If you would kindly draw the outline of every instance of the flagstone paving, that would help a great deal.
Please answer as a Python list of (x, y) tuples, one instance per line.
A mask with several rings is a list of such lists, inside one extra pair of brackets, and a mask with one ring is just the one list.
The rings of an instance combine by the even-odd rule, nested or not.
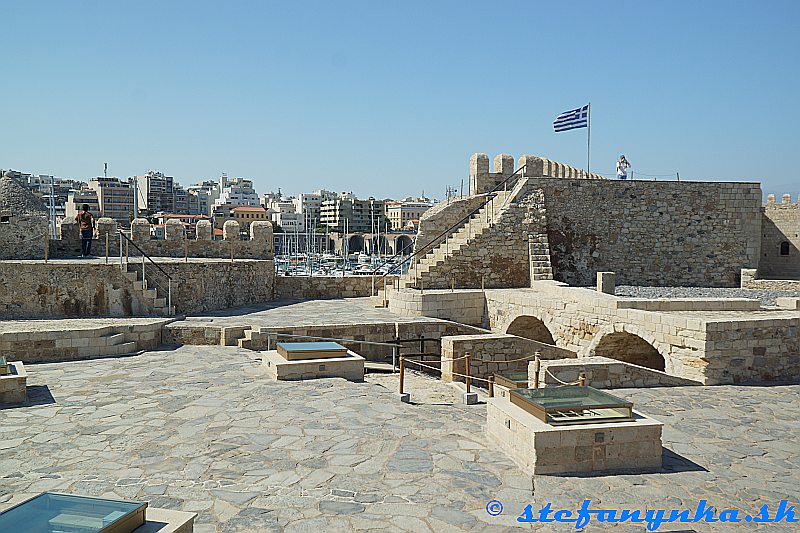
[[(0, 410), (0, 509), (30, 494), (48, 490), (146, 500), (150, 505), (198, 512), (196, 531), (340, 531), (363, 530), (412, 531), (503, 531), (520, 525), (514, 520), (527, 502), (574, 510), (585, 497), (606, 508), (695, 508), (699, 499), (748, 510), (786, 498), (797, 504), (800, 461), (800, 386), (762, 387), (701, 387), (625, 390), (618, 393), (664, 423), (665, 468), (659, 473), (586, 477), (526, 476), (504, 455), (488, 446), (483, 434), (485, 405), (404, 404), (395, 400), (393, 390), (376, 383), (352, 383), (337, 379), (302, 382), (271, 382), (263, 374), (257, 352), (219, 346), (185, 346), (173, 351), (153, 351), (134, 357), (63, 363), (28, 365), (31, 405)], [(665, 526), (661, 530), (726, 531), (725, 527), (690, 524)], [(490, 517), (484, 508), (492, 498), (502, 502), (506, 510), (498, 517)], [(448, 386), (415, 375), (410, 392), (419, 387), (439, 388)], [(533, 524), (524, 527), (546, 531), (574, 531), (569, 525)], [(643, 527), (626, 525), (616, 531), (642, 531)], [(795, 531), (785, 523), (768, 531)], [(739, 524), (741, 530), (757, 530), (754, 524)], [(394, 377), (376, 379), (392, 387)]]

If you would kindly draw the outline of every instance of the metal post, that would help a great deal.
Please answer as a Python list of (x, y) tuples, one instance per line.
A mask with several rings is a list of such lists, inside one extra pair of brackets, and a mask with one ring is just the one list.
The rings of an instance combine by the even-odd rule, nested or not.
[[(395, 372), (397, 371), (397, 364), (398, 346), (393, 346), (392, 349), (392, 371)], [(397, 340), (399, 339), (395, 338), (395, 342), (399, 341)]]
[(451, 293), (454, 292), (454, 276), (451, 276)]
[(168, 314), (171, 316), (173, 313), (171, 301), (171, 279), (168, 278)]
[(586, 377), (584, 372), (581, 372), (579, 375), (579, 386), (585, 386)]
[(471, 391), (470, 368), (469, 360), (470, 362), (470, 356), (469, 352), (465, 352), (465, 372), (466, 392), (468, 395)]
[(108, 231), (105, 235), (105, 263), (108, 264), (109, 258), (109, 235)]
[(142, 257), (142, 290), (146, 290), (145, 269), (145, 256), (143, 252)]
[(44, 248), (44, 259), (45, 263), (48, 263), (49, 257), (49, 235), (45, 233)]
[(388, 271), (386, 276), (385, 274), (383, 278), (384, 284), (384, 286), (383, 291), (384, 289), (383, 298), (384, 302), (384, 307), (388, 308), (389, 303), (387, 293), (387, 280), (386, 278), (388, 274)]
[(482, 274), (481, 285), (481, 290), (484, 291), (485, 289), (485, 274)]
[(488, 393), (490, 398), (494, 398), (494, 374), (493, 374), (489, 376), (488, 381)]
[(404, 392), (404, 356), (401, 355), (399, 359), (399, 393), (401, 396)]
[(119, 233), (119, 249), (120, 269), (124, 271), (123, 262), (123, 246), (122, 239), (123, 241), (122, 235), (123, 234)]
[(534, 362), (534, 384), (533, 388), (535, 389), (539, 388), (541, 360), (540, 359), (540, 352), (536, 352)]

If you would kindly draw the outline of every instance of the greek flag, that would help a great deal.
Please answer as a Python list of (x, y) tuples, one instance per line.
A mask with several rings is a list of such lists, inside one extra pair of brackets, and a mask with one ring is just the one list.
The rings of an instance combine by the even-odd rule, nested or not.
[(568, 130), (587, 127), (588, 123), (588, 116), (589, 104), (580, 108), (567, 111), (559, 115), (555, 120), (553, 124), (555, 132), (567, 131)]

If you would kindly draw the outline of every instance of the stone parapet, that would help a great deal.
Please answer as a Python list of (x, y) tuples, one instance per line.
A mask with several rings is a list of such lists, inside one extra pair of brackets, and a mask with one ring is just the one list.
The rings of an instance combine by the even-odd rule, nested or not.
[(449, 382), (466, 380), (456, 374), (465, 374), (466, 369), (465, 354), (470, 353), (470, 376), (481, 379), (487, 379), (494, 373), (512, 370), (526, 370), (535, 353), (539, 352), (542, 359), (573, 358), (577, 355), (568, 350), (529, 339), (506, 334), (474, 334), (442, 337), (441, 380)]
[[(544, 360), (541, 362), (540, 377), (540, 385), (547, 386), (560, 386), (564, 383), (575, 383), (582, 372), (585, 377), (585, 385), (600, 389), (632, 388), (701, 385), (700, 382), (669, 375), (663, 372), (609, 358), (596, 356), (567, 359)], [(532, 362), (528, 365), (529, 386), (533, 388), (535, 368)]]

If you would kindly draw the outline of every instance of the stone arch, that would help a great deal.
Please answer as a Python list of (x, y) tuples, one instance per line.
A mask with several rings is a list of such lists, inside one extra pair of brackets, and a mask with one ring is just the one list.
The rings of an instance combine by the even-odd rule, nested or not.
[(382, 236), (373, 235), (369, 242), (369, 252), (372, 253), (384, 254), (388, 253), (389, 245), (389, 241), (385, 236), (381, 235)]
[(551, 345), (556, 345), (555, 340), (550, 330), (544, 322), (538, 318), (530, 315), (519, 315), (506, 327), (506, 333), (533, 340)]
[(395, 244), (395, 248), (398, 253), (403, 253), (403, 255), (410, 255), (413, 250), (413, 241), (410, 236), (405, 235), (401, 235), (396, 238)]
[(347, 240), (349, 253), (355, 253), (364, 251), (364, 239), (362, 235), (358, 234), (350, 235)]
[(666, 372), (668, 360), (658, 343), (648, 334), (630, 326), (619, 326), (611, 328), (605, 328), (596, 335), (588, 351), (588, 355), (605, 357), (656, 370)]

